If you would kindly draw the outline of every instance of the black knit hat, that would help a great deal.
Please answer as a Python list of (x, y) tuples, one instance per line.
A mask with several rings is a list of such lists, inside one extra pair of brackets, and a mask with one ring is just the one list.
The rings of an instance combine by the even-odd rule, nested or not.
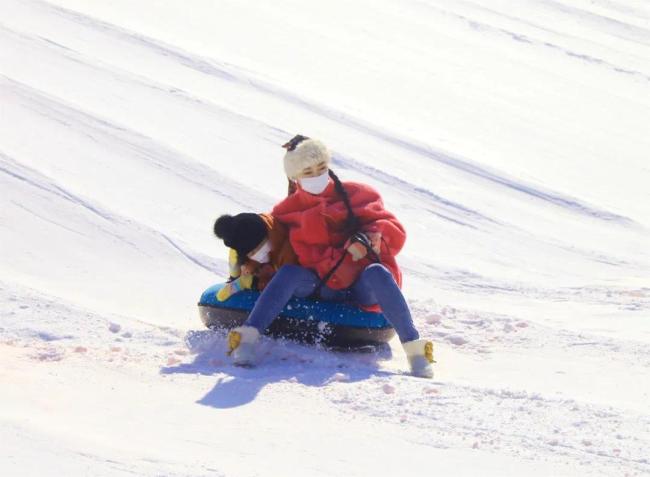
[(267, 238), (267, 228), (265, 222), (258, 214), (252, 213), (242, 213), (234, 216), (226, 215), (221, 216), (215, 221), (214, 228), (214, 232), (216, 236), (223, 240), (225, 245), (230, 248), (235, 249), (242, 260), (246, 257), (246, 255), (259, 246), (261, 242)]

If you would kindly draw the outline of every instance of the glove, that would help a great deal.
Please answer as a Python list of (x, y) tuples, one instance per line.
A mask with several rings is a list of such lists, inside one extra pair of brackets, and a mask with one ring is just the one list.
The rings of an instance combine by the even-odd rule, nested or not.
[(366, 247), (362, 244), (358, 242), (354, 242), (348, 246), (346, 250), (352, 256), (352, 260), (355, 262), (362, 259), (367, 255), (367, 251)]
[(346, 251), (351, 255), (354, 262), (358, 261), (366, 256), (368, 252), (368, 246), (370, 245), (370, 241), (368, 237), (363, 233), (357, 232), (346, 242), (345, 247)]
[(222, 302), (227, 300), (233, 295), (243, 290), (250, 289), (252, 288), (252, 286), (254, 275), (243, 275), (238, 278), (227, 283), (217, 292), (217, 300)]
[(370, 241), (372, 250), (379, 256), (381, 251), (382, 235), (380, 232), (370, 232), (368, 233), (367, 234), (368, 238)]

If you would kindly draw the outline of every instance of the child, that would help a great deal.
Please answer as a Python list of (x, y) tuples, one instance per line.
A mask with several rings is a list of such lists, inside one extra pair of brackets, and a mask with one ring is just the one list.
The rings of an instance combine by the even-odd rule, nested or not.
[(214, 226), (214, 232), (217, 237), (223, 240), (225, 245), (230, 247), (229, 260), (230, 278), (227, 284), (218, 292), (217, 297), (218, 301), (224, 301), (234, 294), (242, 290), (255, 288), (259, 290), (263, 290), (275, 272), (283, 265), (297, 263), (297, 259), (288, 239), (286, 227), (277, 221), (269, 214), (242, 213), (234, 216), (222, 215), (216, 220)]

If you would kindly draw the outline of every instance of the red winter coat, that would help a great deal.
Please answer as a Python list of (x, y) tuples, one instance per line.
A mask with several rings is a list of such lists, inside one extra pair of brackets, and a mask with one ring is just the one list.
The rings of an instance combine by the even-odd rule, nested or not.
[[(326, 189), (319, 195), (313, 195), (299, 188), (273, 208), (272, 215), (289, 228), (289, 239), (301, 265), (315, 271), (322, 279), (336, 264), (343, 253), (347, 256), (326, 284), (329, 288), (342, 289), (350, 287), (365, 268), (373, 262), (368, 257), (354, 262), (351, 255), (345, 251), (344, 244), (350, 238), (343, 228), (348, 216), (348, 211), (342, 198), (336, 191), (334, 183), (331, 179)], [(361, 232), (380, 232), (382, 236), (380, 257), (381, 261), (391, 272), (397, 283), (401, 287), (402, 278), (400, 270), (394, 258), (404, 245), (406, 234), (402, 225), (393, 214), (387, 211), (379, 194), (370, 186), (352, 182), (344, 182), (343, 185), (349, 197), (352, 208), (361, 223)]]

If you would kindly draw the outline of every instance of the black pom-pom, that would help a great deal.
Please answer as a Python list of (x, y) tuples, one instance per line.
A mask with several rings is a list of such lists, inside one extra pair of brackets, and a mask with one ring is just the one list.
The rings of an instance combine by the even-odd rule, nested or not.
[(219, 238), (223, 240), (232, 235), (232, 231), (234, 224), (234, 217), (227, 215), (222, 215), (215, 221), (214, 226), (214, 234)]

